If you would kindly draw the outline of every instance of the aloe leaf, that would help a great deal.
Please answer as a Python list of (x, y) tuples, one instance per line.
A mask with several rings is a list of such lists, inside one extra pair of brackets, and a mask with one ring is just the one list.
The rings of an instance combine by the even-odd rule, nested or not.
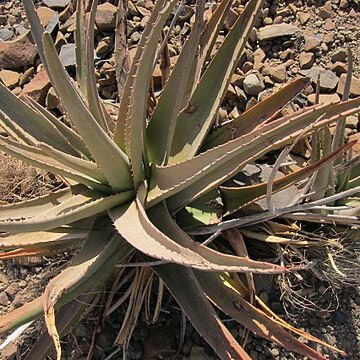
[(63, 137), (52, 123), (48, 121), (45, 117), (35, 111), (9, 91), (4, 85), (0, 83), (0, 108), (9, 118), (15, 124), (32, 137), (38, 141), (46, 143), (60, 150), (71, 154), (76, 155), (75, 151)]
[[(16, 213), (12, 216), (6, 214), (7, 209), (15, 210), (13, 205), (0, 206), (0, 213), (5, 213), (0, 220), (0, 231), (10, 232), (15, 233), (41, 231), (48, 230), (68, 224), (105, 212), (110, 208), (118, 206), (130, 201), (133, 197), (133, 192), (130, 191), (104, 197), (100, 194), (89, 189), (88, 191), (74, 195), (62, 203), (58, 204), (53, 204), (53, 207), (44, 212), (39, 212), (30, 214), (26, 217), (20, 215), (20, 213)], [(48, 208), (51, 206), (48, 203)], [(28, 209), (23, 212), (28, 212)]]
[(23, 0), (24, 9), (26, 13), (26, 17), (29, 23), (31, 29), (31, 33), (34, 40), (41, 60), (47, 72), (48, 70), (43, 44), (42, 42), (42, 38), (44, 31), (44, 29), (37, 14), (33, 1), (34, 0)]
[[(109, 187), (96, 181), (96, 180), (88, 176), (82, 172), (76, 169), (68, 167), (69, 161), (66, 165), (60, 161), (43, 153), (39, 148), (15, 142), (8, 138), (0, 137), (0, 150), (1, 150), (10, 155), (36, 167), (73, 180), (81, 183), (95, 189), (106, 192), (110, 191)], [(73, 159), (79, 159), (74, 157), (73, 157)], [(70, 155), (67, 156), (69, 159)]]
[(54, 115), (44, 108), (34, 100), (29, 97), (26, 100), (32, 108), (43, 116), (54, 125), (62, 136), (76, 152), (71, 155), (77, 154), (90, 160), (92, 158), (90, 153), (80, 136), (76, 132), (66, 125), (60, 120), (55, 117)]
[(22, 306), (16, 309), (5, 314), (0, 316), (0, 335), (29, 322), (33, 320), (41, 314), (43, 310), (43, 295), (31, 301), (26, 303)]
[(147, 36), (143, 35), (138, 46), (138, 52), (141, 52), (141, 56), (139, 56), (138, 61), (133, 60), (133, 65), (136, 69), (134, 76), (133, 86), (130, 98), (126, 120), (125, 142), (127, 155), (129, 156), (135, 189), (137, 189), (144, 177), (143, 160), (143, 155), (146, 159), (146, 148), (144, 148), (144, 141), (148, 103), (150, 80), (152, 74), (154, 57), (164, 24), (178, 0), (169, 0), (167, 1), (162, 1), (164, 4), (154, 22), (146, 24), (152, 29)]
[[(273, 273), (286, 272), (287, 268), (267, 263), (259, 262), (235, 256), (223, 254), (194, 241), (184, 232), (178, 226), (168, 213), (164, 204), (160, 204), (149, 211), (149, 218), (142, 205), (141, 199), (143, 195), (140, 188), (136, 201), (127, 206), (120, 207), (109, 211), (111, 217), (117, 230), (129, 243), (140, 251), (152, 257), (208, 271), (237, 271), (250, 272)], [(128, 226), (130, 222), (134, 226)]]
[(0, 122), (1, 126), (10, 137), (23, 144), (36, 145), (37, 143), (36, 139), (29, 134), (25, 131), (8, 117), (4, 112), (0, 110)]
[[(224, 216), (230, 215), (241, 208), (248, 205), (253, 202), (258, 200), (266, 195), (268, 182), (249, 186), (233, 187), (220, 186), (219, 188), (224, 204)], [(275, 180), (273, 183), (273, 194), (311, 175), (316, 171), (326, 166), (336, 158), (342, 155), (344, 152), (349, 150), (354, 144), (353, 142), (322, 158), (316, 162), (299, 170)]]
[(230, 81), (231, 76), (236, 67), (249, 35), (252, 29), (258, 12), (261, 8), (263, 0), (251, 0), (237, 20), (224, 41), (220, 48), (202, 77), (186, 109), (183, 110), (178, 119), (174, 136), (169, 163), (174, 163), (191, 158), (198, 153), (198, 151), (212, 125), (221, 103), (224, 97)]
[(326, 358), (306, 345), (302, 343), (286, 331), (272, 319), (256, 308), (244, 299), (231, 285), (226, 275), (223, 279), (221, 275), (207, 273), (196, 271), (195, 274), (205, 292), (216, 305), (220, 309), (228, 315), (259, 336), (263, 337), (278, 344), (289, 351), (293, 351), (310, 358), (314, 360), (325, 360)]
[(55, 158), (63, 165), (80, 172), (86, 175), (91, 178), (96, 180), (104, 185), (108, 183), (106, 179), (101, 172), (98, 167), (94, 162), (75, 157), (60, 151), (44, 143), (38, 144), (38, 148), (50, 157)]
[(5, 219), (17, 216), (24, 218), (30, 217), (37, 213), (44, 212), (44, 213), (52, 209), (57, 205), (69, 200), (74, 196), (85, 193), (89, 190), (85, 185), (78, 184), (38, 197), (39, 198), (25, 200), (17, 203), (5, 205), (0, 205), (0, 220), (5, 220)]
[(22, 258), (48, 256), (56, 254), (63, 253), (70, 249), (74, 249), (80, 245), (80, 241), (65, 242), (65, 241), (59, 244), (52, 244), (45, 246), (25, 248), (20, 248), (3, 252), (0, 252), (0, 260), (6, 260)]
[(170, 151), (178, 115), (183, 106), (187, 101), (191, 94), (186, 93), (188, 83), (192, 68), (193, 63), (199, 55), (199, 42), (202, 30), (203, 23), (201, 18), (202, 14), (201, 1), (203, 8), (204, 4), (202, 0), (198, 3), (196, 16), (197, 20), (192, 27), (191, 33), (185, 43), (172, 72), (162, 91), (159, 101), (146, 130), (147, 145), (149, 161), (158, 164), (167, 163), (167, 159)]
[[(151, 13), (147, 24), (143, 32), (131, 65), (129, 72), (127, 76), (126, 82), (124, 87), (119, 109), (118, 118), (115, 129), (114, 136), (114, 140), (119, 147), (124, 151), (126, 151), (125, 139), (126, 135), (126, 127), (127, 117), (129, 109), (135, 81), (135, 75), (138, 70), (138, 64), (143, 55), (145, 47), (147, 43), (154, 26), (158, 19), (160, 11), (162, 10), (166, 3), (166, 0), (155, 1), (155, 6)], [(146, 83), (148, 83), (149, 79), (146, 79)], [(146, 87), (146, 92), (148, 89)], [(160, 36), (157, 38), (160, 39)]]
[(206, 298), (202, 289), (192, 270), (175, 264), (168, 264), (159, 266), (153, 268), (154, 270), (164, 282), (167, 287), (187, 316), (194, 327), (205, 340), (215, 351), (222, 360), (238, 359), (251, 360), (251, 359), (236, 341), (231, 334), (222, 323), (214, 309)]
[(165, 205), (163, 203), (149, 210), (149, 217), (160, 231), (161, 230), (166, 236), (171, 237), (177, 243), (185, 248), (191, 249), (205, 260), (213, 270), (220, 271), (221, 268), (227, 271), (252, 272), (256, 273), (259, 272), (263, 273), (282, 272), (289, 271), (285, 268), (269, 263), (251, 260), (245, 257), (229, 255), (219, 252), (192, 240), (177, 224), (172, 218), (167, 210)]
[(86, 46), (87, 48), (86, 37), (85, 18), (84, 1), (82, 0), (77, 1), (76, 18), (75, 42), (76, 46), (76, 70), (77, 80), (79, 84), (80, 89), (86, 99), (87, 99), (87, 88), (86, 84), (87, 80), (87, 57)]
[(132, 184), (129, 166), (127, 157), (119, 148), (108, 136), (100, 126), (92, 115), (75, 89), (67, 73), (61, 63), (49, 33), (44, 33), (43, 39), (43, 43), (48, 64), (50, 77), (53, 85), (61, 99), (63, 104), (76, 128), (96, 162), (113, 189), (119, 191), (128, 190)]
[(218, 127), (208, 135), (202, 148), (202, 151), (204, 151), (250, 132), (262, 123), (263, 123), (274, 115), (290, 101), (296, 97), (309, 83), (309, 79), (305, 78), (298, 78), (283, 87), (265, 99), (249, 109), (232, 121)]
[(73, 243), (77, 241), (85, 239), (89, 233), (89, 230), (85, 229), (60, 228), (54, 230), (48, 231), (25, 233), (10, 235), (0, 239), (0, 250), (7, 250), (19, 248), (32, 248), (45, 247), (52, 244), (57, 245), (63, 243)]
[[(116, 233), (111, 225), (110, 221), (108, 221), (102, 225), (103, 228), (101, 232), (97, 231), (91, 232), (85, 241), (82, 248), (69, 266), (49, 282), (45, 289), (44, 296), (44, 307), (45, 319), (48, 331), (54, 341), (55, 347), (57, 351), (57, 358), (60, 359), (61, 349), (58, 332), (56, 327), (54, 315), (55, 306), (63, 295), (70, 292), (83, 284), (87, 284), (87, 286), (94, 286), (93, 277), (98, 271), (105, 272), (109, 272), (106, 268), (114, 269), (115, 261), (108, 261), (116, 255), (118, 261), (127, 254), (132, 248)], [(104, 219), (97, 221), (103, 223)]]
[(162, 166), (152, 165), (151, 172), (150, 190), (147, 199), (147, 206), (151, 206), (170, 196), (167, 202), (171, 211), (176, 211), (185, 205), (231, 177), (245, 165), (266, 153), (292, 142), (300, 135), (305, 136), (304, 129), (307, 133), (355, 112), (359, 111), (360, 98), (333, 105), (327, 115), (318, 120), (312, 116), (284, 117), (273, 121), (241, 137), (209, 150), (189, 160), (169, 166)]
[(205, 63), (210, 57), (211, 52), (216, 42), (216, 39), (230, 8), (232, 1), (230, 0), (222, 0), (218, 5), (215, 11), (212, 15), (209, 21), (206, 25), (204, 30), (201, 36), (199, 54), (194, 59), (192, 66), (191, 74), (188, 79), (186, 94), (189, 94), (184, 98), (183, 107), (186, 106), (190, 96), (192, 96), (195, 90), (202, 72), (204, 68)]
[(87, 55), (86, 64), (86, 73), (85, 82), (86, 90), (85, 92), (87, 101), (90, 111), (99, 124), (103, 129), (106, 132), (110, 135), (110, 127), (113, 131), (113, 122), (106, 110), (99, 96), (98, 92), (96, 74), (95, 70), (94, 61), (94, 50), (95, 18), (98, 1), (94, 0), (92, 4), (90, 15), (88, 19), (88, 23), (86, 27), (86, 57)]
[(199, 225), (209, 225), (218, 223), (222, 220), (223, 212), (223, 202), (221, 198), (221, 195), (218, 189), (213, 189), (208, 192), (180, 210), (176, 215), (177, 222), (181, 228), (191, 227)]

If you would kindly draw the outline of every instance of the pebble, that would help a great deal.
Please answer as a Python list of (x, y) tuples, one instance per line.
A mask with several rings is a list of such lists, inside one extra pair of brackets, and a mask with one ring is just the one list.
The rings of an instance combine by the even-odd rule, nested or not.
[(338, 49), (332, 54), (330, 58), (333, 63), (338, 62), (345, 62), (347, 58), (347, 50), (345, 49)]
[(245, 77), (243, 84), (244, 90), (246, 94), (254, 96), (257, 96), (265, 87), (263, 80), (256, 74), (250, 74)]

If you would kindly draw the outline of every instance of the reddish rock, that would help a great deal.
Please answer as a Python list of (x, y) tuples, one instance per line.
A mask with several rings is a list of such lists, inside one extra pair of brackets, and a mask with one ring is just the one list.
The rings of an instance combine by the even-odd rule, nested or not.
[(51, 19), (56, 12), (53, 10), (47, 7), (41, 6), (36, 11), (39, 17), (40, 21), (44, 28), (48, 25)]
[(4, 84), (6, 86), (10, 88), (11, 88), (17, 85), (19, 81), (20, 76), (19, 73), (15, 72), (16, 71), (6, 70), (5, 69), (0, 71), (0, 78)]
[[(351, 85), (350, 90), (350, 95), (355, 96), (360, 96), (360, 79), (355, 77), (352, 77)], [(337, 89), (337, 93), (341, 95), (343, 94), (345, 84), (346, 74), (341, 74)]]
[(34, 77), (29, 83), (25, 85), (23, 90), (21, 93), (20, 97), (26, 96), (30, 97), (36, 101), (43, 105), (45, 105), (45, 99), (48, 91), (51, 86), (51, 84), (47, 74), (45, 70), (42, 68)]
[(315, 58), (313, 53), (311, 52), (302, 52), (301, 54), (300, 52), (299, 60), (300, 68), (303, 69), (308, 69), (312, 67), (314, 63)]
[(37, 51), (29, 31), (27, 33), (20, 35), (16, 40), (10, 41), (0, 42), (0, 68), (10, 69), (27, 65), (33, 65), (35, 61), (37, 55)]

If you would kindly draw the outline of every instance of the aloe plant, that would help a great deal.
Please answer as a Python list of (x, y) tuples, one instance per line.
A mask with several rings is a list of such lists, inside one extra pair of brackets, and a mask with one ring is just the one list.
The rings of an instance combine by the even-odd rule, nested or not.
[[(67, 187), (39, 198), (0, 207), (0, 230), (9, 234), (0, 240), (0, 258), (7, 259), (16, 257), (57, 253), (75, 246), (81, 248), (67, 268), (50, 281), (41, 297), (0, 318), (0, 332), (8, 331), (30, 321), (44, 312), (47, 327), (56, 347), (58, 359), (62, 356), (59, 337), (66, 329), (72, 317), (71, 311), (66, 311), (71, 301), (89, 289), (95, 289), (115, 273), (115, 265), (126, 264), (135, 256), (160, 277), (198, 331), (222, 359), (251, 359), (222, 323), (211, 303), (259, 335), (312, 359), (325, 359), (322, 355), (296, 339), (287, 329), (314, 341), (322, 342), (282, 322), (263, 304), (258, 308), (252, 300), (253, 296), (234, 273), (245, 272), (250, 280), (253, 273), (274, 274), (292, 271), (282, 266), (250, 259), (244, 251), (233, 255), (220, 252), (216, 246), (207, 246), (188, 233), (226, 222), (228, 216), (269, 193), (268, 188), (278, 191), (308, 177), (313, 171), (324, 167), (347, 151), (354, 143), (341, 146), (309, 166), (267, 184), (244, 187), (231, 187), (223, 185), (247, 165), (270, 151), (283, 148), (296, 140), (360, 110), (360, 98), (326, 105), (316, 105), (287, 116), (274, 116), (308, 84), (307, 79), (297, 79), (230, 122), (214, 128), (214, 124), (234, 71), (262, 5), (262, 0), (250, 0), (217, 51), (212, 55), (216, 38), (232, 4), (231, 0), (222, 0), (208, 21), (204, 20), (205, 0), (197, 0), (195, 19), (191, 33), (185, 42), (182, 51), (153, 108), (149, 109), (149, 92), (154, 63), (158, 56), (158, 46), (165, 23), (177, 4), (178, 0), (158, 0), (144, 30), (121, 91), (118, 119), (113, 122), (97, 92), (93, 58), (94, 40), (94, 23), (97, 1), (93, 2), (89, 17), (85, 17), (83, 1), (78, 1), (76, 42), (77, 48), (77, 83), (71, 79), (61, 64), (50, 34), (44, 32), (31, 0), (23, 0), (27, 15), (40, 57), (71, 125), (67, 126), (31, 99), (21, 100), (0, 84), (0, 121), (9, 136), (0, 138), (0, 150), (63, 178)], [(130, 318), (136, 319), (152, 274), (143, 270), (131, 292), (128, 317), (117, 340), (126, 347), (132, 330)], [(60, 309), (64, 321), (55, 325), (55, 309)]]

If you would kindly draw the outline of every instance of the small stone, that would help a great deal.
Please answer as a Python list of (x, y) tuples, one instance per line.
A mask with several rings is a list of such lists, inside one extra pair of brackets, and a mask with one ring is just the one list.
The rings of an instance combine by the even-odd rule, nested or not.
[(134, 31), (130, 38), (130, 39), (132, 43), (138, 43), (141, 37), (141, 35), (138, 31)]
[(265, 17), (267, 18), (264, 18), (263, 23), (265, 26), (268, 25), (274, 24), (273, 23), (273, 19), (269, 17)]
[[(179, 21), (185, 22), (186, 21), (190, 20), (191, 18), (195, 12), (193, 8), (190, 6), (186, 5), (182, 7), (180, 13), (178, 17)], [(231, 24), (230, 28), (232, 26)], [(139, 11), (139, 6), (138, 9)], [(229, 18), (229, 15), (228, 16)]]
[(323, 27), (323, 29), (328, 31), (333, 30), (334, 30), (336, 26), (334, 21), (330, 19), (327, 19), (324, 24)]
[(14, 36), (14, 32), (11, 29), (5, 28), (1, 29), (0, 30), (0, 40), (4, 41), (8, 41), (9, 40)]
[(105, 54), (109, 49), (109, 45), (104, 41), (100, 41), (97, 46), (96, 49), (96, 54), (99, 55)]
[(244, 74), (245, 74), (253, 69), (253, 64), (251, 62), (247, 61), (242, 65), (241, 70)]
[(254, 64), (253, 66), (255, 70), (261, 71), (264, 65), (263, 64), (264, 61), (266, 56), (265, 52), (261, 49), (263, 48), (259, 48), (255, 50), (254, 55)]
[(6, 294), (7, 294), (11, 301), (14, 299), (17, 294), (19, 290), (18, 284), (14, 283), (10, 283), (6, 289), (4, 290)]
[(76, 64), (76, 48), (75, 44), (71, 43), (72, 44), (66, 44), (63, 46), (61, 48), (59, 55), (60, 60), (63, 65), (63, 66), (68, 67), (75, 66)]
[(243, 84), (244, 90), (246, 94), (256, 96), (262, 91), (265, 87), (263, 80), (256, 74), (250, 74), (245, 77)]
[(239, 74), (233, 74), (231, 78), (230, 82), (235, 88), (235, 86), (242, 87), (243, 85), (244, 80), (244, 76)]
[(287, 78), (286, 67), (282, 64), (275, 67), (270, 67), (269, 74), (271, 78), (277, 82), (281, 83), (285, 82)]
[(320, 89), (326, 91), (330, 91), (334, 89), (337, 85), (339, 81), (339, 79), (333, 72), (329, 70), (326, 70), (320, 73)]
[(348, 0), (340, 0), (339, 8), (342, 9), (347, 9), (349, 7), (349, 3)]
[[(356, 96), (360, 96), (360, 79), (353, 76), (352, 79), (350, 89), (350, 95), (356, 97)], [(339, 82), (337, 89), (337, 93), (341, 95), (343, 94), (346, 78), (346, 74), (341, 74)]]
[(333, 11), (331, 5), (332, 4), (327, 4), (322, 7), (319, 8), (319, 10), (318, 14), (321, 19), (325, 20), (331, 18), (333, 15)]
[(303, 25), (309, 20), (311, 16), (310, 13), (306, 12), (298, 12), (298, 15), (300, 23)]
[(54, 109), (59, 108), (60, 101), (54, 89), (54, 88), (51, 87), (48, 92), (46, 96), (45, 102), (47, 109), (51, 110)]
[(30, 97), (37, 102), (43, 105), (45, 105), (45, 100), (47, 93), (51, 86), (51, 84), (48, 76), (44, 68), (42, 68), (34, 77), (29, 83), (25, 85), (23, 90), (20, 96), (26, 96)]
[(338, 62), (336, 62), (330, 66), (330, 69), (338, 75), (340, 75), (344, 73), (347, 73), (347, 65), (342, 62), (336, 61)]
[(57, 9), (59, 10), (63, 9), (67, 6), (68, 6), (71, 0), (42, 0), (43, 4), (53, 9)]
[(15, 40), (0, 42), (0, 68), (4, 68), (9, 69), (34, 64), (37, 53), (36, 47), (33, 42), (29, 31), (25, 34), (21, 35), (17, 38)]
[(4, 292), (0, 292), (0, 306), (7, 306), (9, 301), (9, 299), (6, 293)]
[(314, 63), (314, 58), (315, 60), (314, 54), (311, 52), (302, 52), (301, 54), (300, 52), (299, 60), (300, 68), (303, 69), (308, 69), (312, 67)]
[(116, 21), (117, 7), (108, 2), (105, 2), (105, 3), (98, 6), (97, 9), (95, 17), (95, 21), (98, 28), (103, 31), (110, 31), (114, 30), (116, 25)]
[(275, 357), (280, 355), (280, 350), (277, 348), (275, 347), (271, 349), (270, 350), (271, 355)]
[(329, 32), (327, 33), (326, 33), (323, 39), (326, 44), (331, 44), (335, 41), (335, 37), (333, 33), (334, 32)]
[[(319, 104), (324, 104), (328, 103), (337, 102), (341, 100), (338, 94), (334, 93), (335, 94), (320, 94), (319, 97)], [(315, 103), (315, 99), (316, 95), (315, 94), (311, 94), (307, 97), (310, 103), (313, 104)]]
[(29, 67), (24, 73), (20, 75), (20, 79), (19, 84), (20, 86), (24, 86), (28, 81), (29, 83), (30, 78), (34, 75), (35, 71), (35, 68), (33, 67)]
[(304, 46), (304, 50), (305, 52), (314, 51), (321, 43), (321, 39), (317, 37), (311, 36), (304, 36), (305, 43)]
[(46, 28), (50, 22), (52, 18), (56, 13), (55, 11), (48, 7), (40, 6), (42, 7), (37, 8), (36, 12), (39, 17), (40, 21), (44, 28)]
[(301, 30), (298, 27), (291, 24), (287, 24), (283, 23), (285, 24), (277, 24), (265, 26), (259, 29), (257, 36), (259, 41), (266, 41), (285, 36), (291, 36), (295, 34)]
[(11, 88), (17, 85), (19, 81), (20, 77), (19, 73), (15, 72), (16, 71), (6, 70), (5, 69), (0, 71), (0, 77), (5, 86), (6, 86), (9, 88)]
[(330, 60), (334, 63), (338, 61), (341, 62), (345, 62), (347, 57), (347, 50), (343, 49), (338, 49), (332, 54)]

